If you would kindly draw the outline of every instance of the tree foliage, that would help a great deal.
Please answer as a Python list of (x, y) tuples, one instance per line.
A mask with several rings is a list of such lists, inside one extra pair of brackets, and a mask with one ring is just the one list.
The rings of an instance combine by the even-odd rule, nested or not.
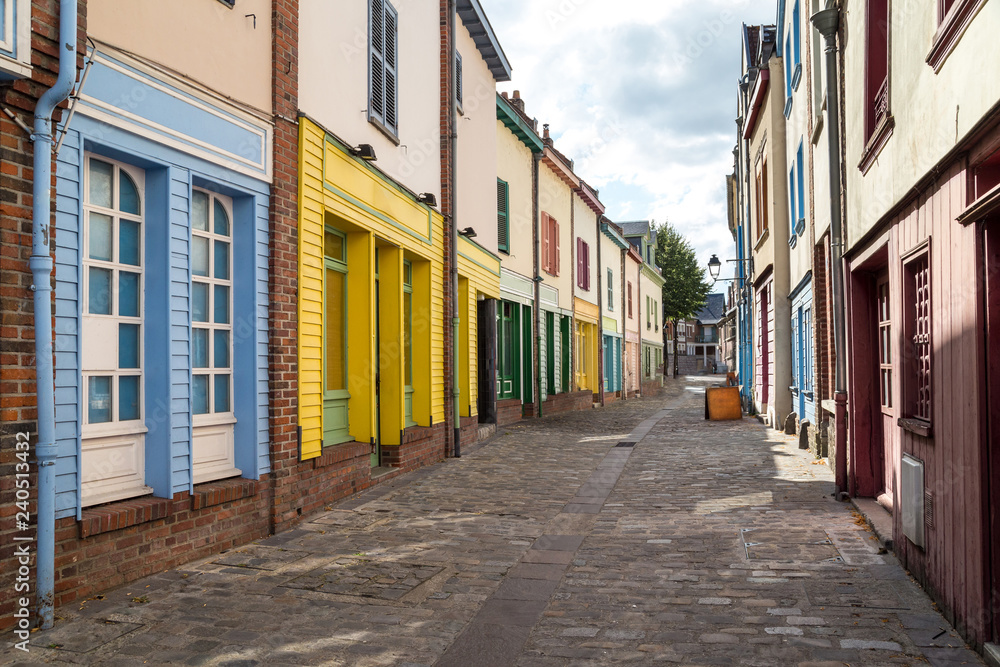
[[(677, 339), (678, 321), (692, 318), (705, 305), (711, 286), (705, 279), (705, 269), (699, 266), (695, 251), (683, 235), (668, 222), (656, 228), (657, 242), (655, 261), (660, 268), (665, 281), (662, 291), (662, 310), (664, 318), (673, 321), (674, 345), (674, 366), (673, 375), (676, 376), (678, 371), (677, 356)], [(664, 328), (664, 344), (667, 348), (666, 329)]]

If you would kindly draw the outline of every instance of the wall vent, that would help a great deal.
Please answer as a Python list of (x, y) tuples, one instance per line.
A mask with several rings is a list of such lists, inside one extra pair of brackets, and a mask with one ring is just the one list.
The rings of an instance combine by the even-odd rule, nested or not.
[(908, 454), (903, 454), (901, 469), (900, 499), (903, 534), (914, 544), (922, 548), (925, 546), (925, 508), (924, 477), (924, 462)]
[(931, 529), (935, 527), (934, 514), (934, 501), (932, 492), (925, 490), (924, 495), (924, 519), (926, 528)]

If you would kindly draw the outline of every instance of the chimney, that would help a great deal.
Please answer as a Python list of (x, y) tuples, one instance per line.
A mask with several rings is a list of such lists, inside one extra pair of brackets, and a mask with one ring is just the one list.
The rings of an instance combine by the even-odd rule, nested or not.
[(545, 145), (552, 146), (553, 142), (550, 136), (549, 128), (549, 124), (545, 123), (547, 124), (543, 124), (543, 142)]
[(520, 95), (520, 90), (513, 90), (513, 97), (511, 101), (516, 108), (523, 113), (525, 113), (525, 104), (523, 100)]

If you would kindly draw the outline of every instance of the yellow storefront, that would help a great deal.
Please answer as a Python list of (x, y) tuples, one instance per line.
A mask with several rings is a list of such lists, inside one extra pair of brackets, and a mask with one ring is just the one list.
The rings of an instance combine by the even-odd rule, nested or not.
[(592, 392), (599, 392), (602, 379), (598, 353), (599, 309), (597, 305), (576, 297), (574, 303), (575, 330), (574, 334), (575, 348), (575, 381), (577, 390), (588, 389)]
[[(351, 154), (348, 147), (305, 116), (300, 118), (299, 205), (298, 394), (302, 460), (318, 457), (328, 448), (344, 442), (371, 443), (373, 467), (394, 457), (385, 450), (401, 445), (406, 427), (433, 427), (444, 422), (444, 355), (451, 352), (444, 349), (444, 221), (437, 211), (416, 201), (416, 196), (386, 177), (376, 167)], [(481, 291), (479, 275), (470, 269), (468, 276)], [(475, 292), (465, 300), (473, 299), (471, 313), (475, 314)], [(499, 294), (499, 266), (494, 281)]]

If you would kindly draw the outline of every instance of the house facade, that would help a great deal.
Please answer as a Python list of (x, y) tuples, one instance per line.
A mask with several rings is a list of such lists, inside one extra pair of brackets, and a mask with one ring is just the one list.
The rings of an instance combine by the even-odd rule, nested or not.
[[(1000, 8), (981, 2), (930, 3), (909, 14), (901, 6), (869, 1), (866, 13), (840, 11), (841, 74), (844, 80), (845, 268), (847, 307), (849, 489), (852, 495), (875, 498), (892, 513), (894, 548), (902, 563), (932, 594), (944, 612), (970, 642), (981, 647), (1000, 640), (1000, 561), (997, 549), (997, 472), (1000, 455), (997, 366), (997, 190), (1000, 159), (1000, 82), (991, 76), (970, 87), (963, 80), (967, 73), (999, 59)], [(858, 37), (845, 42), (845, 32)]]
[(625, 332), (627, 302), (625, 265), (627, 249), (631, 246), (625, 239), (619, 226), (603, 217), (600, 222), (599, 246), (601, 290), (603, 301), (601, 312), (603, 355), (603, 387), (605, 404), (611, 401), (625, 398), (626, 359)]

